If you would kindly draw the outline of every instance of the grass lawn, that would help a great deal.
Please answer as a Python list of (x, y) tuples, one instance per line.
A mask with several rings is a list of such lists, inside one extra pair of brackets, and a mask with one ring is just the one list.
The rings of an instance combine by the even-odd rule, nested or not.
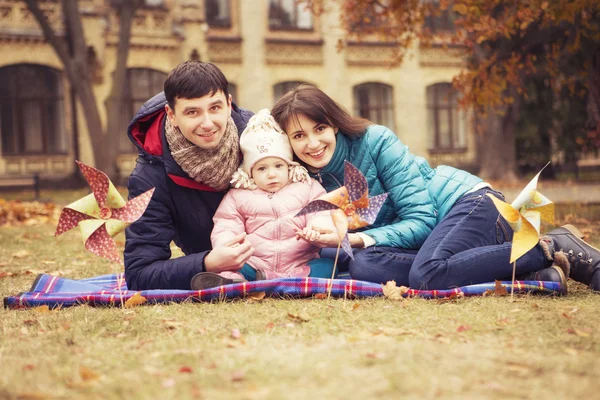
[[(395, 301), (382, 298), (357, 300), (325, 299), (239, 301), (143, 306), (128, 309), (79, 306), (56, 311), (38, 309), (19, 311), (0, 310), (0, 399), (158, 398), (207, 399), (351, 398), (355, 399), (416, 397), (423, 398), (595, 398), (600, 388), (600, 295), (570, 280), (570, 294), (564, 297), (522, 296), (512, 302), (506, 297), (478, 297), (445, 301), (414, 299)], [(0, 227), (0, 277), (0, 295), (7, 296), (28, 289), (37, 273), (54, 273), (76, 279), (117, 272), (118, 267), (86, 252), (76, 230), (54, 239), (55, 222), (32, 221)], [(557, 224), (569, 222), (581, 228), (595, 246), (600, 248), (600, 205), (557, 205)], [(79, 198), (49, 193), (61, 204)], [(122, 235), (116, 241), (122, 248), (124, 239)], [(289, 315), (302, 315), (303, 322)]]

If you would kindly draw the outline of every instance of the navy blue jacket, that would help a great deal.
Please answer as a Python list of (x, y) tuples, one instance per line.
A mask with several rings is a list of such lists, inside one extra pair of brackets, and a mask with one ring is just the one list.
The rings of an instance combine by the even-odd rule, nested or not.
[[(134, 290), (163, 289), (180, 289), (189, 290), (191, 278), (198, 273), (204, 271), (204, 258), (211, 249), (210, 234), (213, 227), (213, 216), (225, 192), (218, 192), (207, 186), (191, 179), (172, 158), (164, 133), (166, 97), (161, 92), (145, 103), (136, 114), (128, 128), (128, 136), (137, 147), (139, 155), (134, 169), (130, 176), (128, 184), (129, 198), (135, 197), (154, 187), (155, 192), (143, 216), (126, 229), (126, 242), (124, 256), (126, 281), (129, 289)], [(231, 114), (240, 135), (253, 113), (233, 105)], [(186, 256), (171, 259), (170, 245), (173, 240)]]

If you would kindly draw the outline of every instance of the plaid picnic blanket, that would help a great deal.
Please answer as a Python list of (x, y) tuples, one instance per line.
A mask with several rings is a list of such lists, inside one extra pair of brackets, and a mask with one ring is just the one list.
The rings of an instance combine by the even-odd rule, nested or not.
[[(150, 304), (157, 303), (182, 302), (187, 300), (200, 301), (211, 301), (217, 299), (228, 299), (243, 298), (251, 293), (262, 292), (271, 297), (299, 298), (316, 296), (321, 297), (331, 291), (331, 296), (357, 298), (384, 296), (383, 285), (347, 279), (297, 278), (285, 278), (273, 280), (238, 283), (199, 291), (183, 290), (157, 290), (131, 291), (127, 289), (123, 273), (121, 273), (104, 275), (80, 280), (73, 280), (45, 274), (38, 275), (29, 291), (4, 298), (4, 307), (11, 309), (31, 308), (46, 305), (51, 308), (66, 307), (83, 304), (94, 306), (119, 306), (138, 293)], [(444, 298), (459, 296), (471, 296), (482, 295), (489, 290), (494, 291), (497, 286), (493, 283), (472, 285), (446, 290), (408, 290), (403, 297)], [(515, 293), (534, 293), (556, 294), (560, 293), (560, 283), (535, 281), (515, 281)], [(501, 283), (510, 293), (511, 281)]]

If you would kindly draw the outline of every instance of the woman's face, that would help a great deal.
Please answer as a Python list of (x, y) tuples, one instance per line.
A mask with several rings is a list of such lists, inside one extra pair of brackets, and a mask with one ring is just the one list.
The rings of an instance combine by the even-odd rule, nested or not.
[(316, 172), (326, 166), (330, 161), (334, 153), (336, 145), (336, 134), (338, 129), (326, 124), (316, 122), (307, 117), (303, 114), (299, 114), (289, 122), (286, 131), (293, 150), (296, 156), (307, 165), (310, 171)]

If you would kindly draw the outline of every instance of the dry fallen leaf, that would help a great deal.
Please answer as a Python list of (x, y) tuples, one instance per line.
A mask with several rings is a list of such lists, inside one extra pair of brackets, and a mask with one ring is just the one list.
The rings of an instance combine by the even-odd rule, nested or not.
[(142, 296), (139, 292), (137, 292), (125, 302), (124, 306), (125, 308), (129, 308), (137, 306), (146, 303), (146, 298)]
[(296, 322), (308, 322), (310, 319), (311, 318), (307, 315), (302, 313), (296, 314), (288, 313), (288, 318)]
[(245, 372), (241, 370), (238, 370), (233, 372), (231, 379), (233, 382), (237, 382), (242, 381), (245, 379)]
[(162, 387), (167, 388), (173, 387), (176, 384), (175, 379), (171, 378), (167, 378), (162, 381)]
[(44, 400), (49, 398), (51, 397), (42, 393), (34, 392), (26, 392), (24, 393), (20, 393), (16, 395), (16, 399), (21, 400)]
[(18, 251), (12, 255), (12, 257), (19, 259), (25, 258), (29, 256), (29, 252), (26, 250), (20, 250)]
[(79, 372), (80, 376), (83, 381), (89, 381), (98, 379), (101, 376), (95, 372), (91, 369), (85, 366), (81, 366)]
[(313, 296), (314, 299), (327, 299), (328, 297), (329, 296), (325, 293), (318, 293)]
[(501, 284), (501, 281), (496, 280), (495, 282), (494, 295), (499, 296), (507, 296), (508, 294), (506, 287)]
[(358, 309), (359, 307), (360, 309), (360, 304), (358, 303), (354, 303), (353, 308), (352, 306), (352, 311), (354, 311)]
[(570, 328), (566, 331), (570, 334), (574, 334), (580, 337), (589, 337), (591, 332), (591, 329), (587, 328), (580, 329), (574, 328)]
[(49, 306), (47, 305), (43, 305), (38, 307), (33, 308), (33, 311), (40, 313), (46, 313), (50, 312)]
[(573, 348), (565, 347), (567, 348), (563, 348), (563, 351), (567, 354), (575, 356), (577, 355), (577, 350)]
[(262, 291), (260, 292), (252, 292), (247, 294), (247, 297), (252, 300), (256, 300), (258, 301), (263, 300), (266, 296), (266, 292)]
[(174, 330), (184, 325), (184, 323), (180, 321), (169, 319), (165, 319), (161, 321), (163, 322), (165, 328), (170, 330)]
[(407, 287), (403, 286), (397, 287), (395, 281), (391, 280), (384, 285), (382, 285), (383, 293), (386, 298), (393, 300), (402, 300), (404, 294), (408, 291)]

